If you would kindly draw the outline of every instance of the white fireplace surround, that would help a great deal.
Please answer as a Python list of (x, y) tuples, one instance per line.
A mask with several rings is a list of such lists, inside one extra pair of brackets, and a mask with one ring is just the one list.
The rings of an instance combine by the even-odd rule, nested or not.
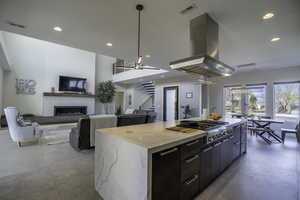
[(43, 100), (42, 113), (43, 116), (54, 116), (54, 107), (57, 106), (86, 106), (87, 108), (87, 114), (94, 114), (95, 112), (95, 99), (92, 97), (75, 97), (49, 96), (43, 96)]

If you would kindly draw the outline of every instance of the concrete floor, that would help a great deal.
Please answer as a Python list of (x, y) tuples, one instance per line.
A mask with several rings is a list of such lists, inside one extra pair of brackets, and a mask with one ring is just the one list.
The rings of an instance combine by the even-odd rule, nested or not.
[[(87, 151), (79, 153), (73, 150), (69, 144), (45, 145), (36, 145), (19, 148), (10, 139), (5, 130), (0, 132), (0, 199), (3, 200), (89, 200), (97, 200), (101, 199), (94, 189), (94, 176), (93, 151)], [(267, 145), (258, 138), (249, 136), (248, 141), (248, 153), (235, 163), (197, 198), (199, 200), (300, 200), (299, 194), (300, 188), (300, 147), (296, 142), (295, 138), (287, 138), (286, 144), (281, 144)]]

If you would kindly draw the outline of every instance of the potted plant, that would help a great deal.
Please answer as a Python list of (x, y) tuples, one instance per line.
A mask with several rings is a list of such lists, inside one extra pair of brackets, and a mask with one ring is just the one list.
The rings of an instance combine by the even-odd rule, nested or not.
[(183, 115), (184, 113), (184, 119), (185, 119), (189, 118), (192, 114), (192, 110), (191, 110), (189, 105), (185, 105), (187, 106), (184, 106), (184, 110)]
[(122, 108), (120, 104), (116, 109), (116, 113), (114, 114), (118, 115), (121, 115), (122, 113)]
[(113, 102), (113, 99), (115, 95), (115, 87), (112, 81), (104, 81), (106, 82), (101, 82), (97, 85), (96, 94), (96, 98), (100, 103), (104, 104), (105, 110), (105, 114), (107, 114), (109, 113), (108, 108), (108, 104)]

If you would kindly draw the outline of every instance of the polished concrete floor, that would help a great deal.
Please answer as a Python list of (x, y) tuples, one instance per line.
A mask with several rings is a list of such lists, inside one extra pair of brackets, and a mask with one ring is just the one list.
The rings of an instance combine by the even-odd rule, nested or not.
[[(94, 189), (94, 177), (93, 151), (77, 152), (72, 149), (69, 144), (45, 145), (36, 145), (19, 148), (10, 139), (5, 131), (0, 131), (0, 200), (7, 200), (97, 200), (101, 199)], [(258, 138), (249, 136), (248, 141), (248, 153), (235, 163), (197, 198), (197, 200), (300, 200), (299, 194), (300, 188), (300, 147), (296, 142), (295, 138), (287, 138), (286, 144), (275, 144), (270, 146), (266, 144)]]

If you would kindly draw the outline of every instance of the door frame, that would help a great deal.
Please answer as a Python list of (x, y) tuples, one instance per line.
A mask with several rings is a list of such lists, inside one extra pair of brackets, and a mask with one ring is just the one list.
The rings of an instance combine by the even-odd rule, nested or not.
[(179, 86), (171, 86), (169, 87), (164, 87), (163, 90), (163, 121), (166, 121), (166, 99), (167, 101), (166, 96), (166, 94), (167, 90), (171, 90), (175, 89), (176, 91), (176, 99), (175, 108), (176, 106), (175, 115), (175, 120), (178, 120), (179, 118)]

